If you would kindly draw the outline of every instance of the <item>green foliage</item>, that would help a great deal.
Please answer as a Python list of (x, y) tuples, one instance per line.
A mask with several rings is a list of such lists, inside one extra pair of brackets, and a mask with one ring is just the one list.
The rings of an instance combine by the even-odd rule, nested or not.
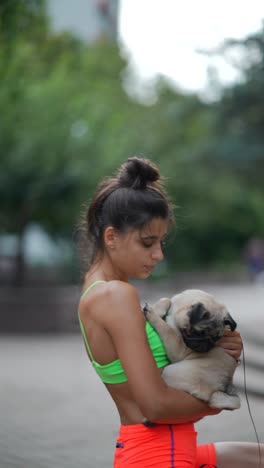
[(264, 197), (263, 175), (264, 169), (264, 104), (262, 86), (264, 79), (264, 28), (242, 41), (227, 41), (224, 51), (228, 52), (230, 48), (239, 47), (243, 74), (241, 80), (223, 91), (221, 101), (208, 105), (203, 104), (194, 96), (187, 97), (167, 90), (160, 95), (159, 109), (157, 113), (160, 127), (165, 138), (160, 138), (160, 134), (153, 132), (156, 139), (153, 146), (153, 152), (159, 161), (163, 171), (168, 177), (169, 190), (178, 207), (176, 211), (177, 223), (176, 234), (168, 249), (168, 257), (172, 268), (181, 265), (191, 268), (195, 265), (208, 265), (241, 261), (241, 254), (248, 239), (254, 236), (264, 237), (263, 211)]
[(89, 48), (68, 35), (52, 36), (43, 36), (41, 43), (36, 43), (20, 38), (16, 43), (16, 53), (6, 61), (3, 54), (0, 58), (0, 71), (2, 86), (0, 93), (0, 105), (4, 110), (0, 130), (0, 147), (1, 161), (0, 184), (1, 223), (2, 229), (20, 232), (31, 221), (38, 222), (57, 233), (71, 230), (73, 217), (77, 212), (81, 203), (94, 190), (95, 185), (102, 173), (113, 167), (115, 160), (119, 160), (127, 144), (126, 124), (133, 107), (121, 86), (119, 76), (124, 66), (116, 47), (110, 44), (98, 45), (93, 48)]
[(2, 1), (0, 8), (0, 33), (2, 45), (0, 52), (0, 104), (1, 108), (0, 137), (0, 224), (2, 232), (12, 232), (21, 236), (29, 223), (37, 222), (56, 237), (71, 236), (82, 205), (88, 202), (99, 180), (110, 173), (129, 156), (135, 154), (150, 158), (159, 165), (162, 174), (166, 177), (169, 192), (176, 205), (176, 230), (167, 247), (168, 268), (192, 267), (222, 262), (231, 262), (238, 258), (247, 239), (255, 234), (263, 235), (263, 133), (264, 105), (262, 89), (264, 64), (264, 43), (262, 31), (241, 43), (240, 47), (246, 51), (246, 56), (255, 57), (244, 69), (243, 80), (224, 91), (219, 103), (205, 104), (195, 95), (187, 95), (172, 88), (162, 79), (156, 84), (157, 101), (149, 107), (129, 98), (122, 85), (122, 76), (127, 63), (121, 58), (116, 44), (101, 42), (89, 47), (69, 33), (56, 34), (50, 31), (44, 2), (32, 1)]
[(216, 107), (215, 120), (215, 129), (216, 137), (215, 146), (217, 150), (215, 154), (216, 158), (221, 161), (240, 177), (241, 183), (249, 188), (257, 185), (262, 190), (262, 176), (264, 168), (264, 136), (263, 132), (264, 124), (264, 99), (263, 92), (264, 70), (264, 22), (262, 29), (242, 40), (230, 40), (225, 43), (222, 49), (222, 53), (228, 55), (235, 49), (240, 56), (240, 62), (239, 66), (242, 76), (241, 80), (230, 87), (225, 89), (221, 100)]
[(0, 36), (5, 46), (16, 41), (17, 37), (20, 36), (31, 38), (33, 34), (35, 38), (43, 34), (47, 29), (47, 17), (45, 5), (45, 0), (1, 0), (0, 7)]
[[(116, 45), (109, 43), (99, 43), (90, 48), (68, 33), (56, 34), (49, 31), (43, 2), (6, 2), (1, 9), (1, 33), (3, 44), (0, 53), (0, 104), (2, 112), (0, 126), (0, 219), (1, 231), (16, 233), (22, 238), (28, 223), (37, 222), (56, 236), (71, 236), (74, 222), (78, 216), (81, 204), (88, 201), (100, 177), (113, 169), (128, 152), (130, 137), (134, 135), (133, 120), (138, 113), (139, 106), (131, 102), (121, 86), (121, 74), (125, 64), (119, 55)], [(30, 28), (20, 27), (29, 23)], [(24, 256), (22, 250), (18, 257)], [(41, 23), (43, 28), (37, 29)]]

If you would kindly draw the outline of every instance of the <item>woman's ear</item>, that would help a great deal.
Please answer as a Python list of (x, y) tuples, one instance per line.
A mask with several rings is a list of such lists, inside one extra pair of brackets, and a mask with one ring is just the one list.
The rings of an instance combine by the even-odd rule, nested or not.
[(112, 250), (113, 249), (115, 248), (116, 240), (116, 233), (115, 229), (111, 226), (109, 226), (105, 229), (104, 236), (104, 242), (106, 247)]

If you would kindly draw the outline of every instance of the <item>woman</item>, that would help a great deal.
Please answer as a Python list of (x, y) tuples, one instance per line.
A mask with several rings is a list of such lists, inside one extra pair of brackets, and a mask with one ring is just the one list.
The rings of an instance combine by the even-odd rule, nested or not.
[[(115, 177), (105, 179), (99, 186), (87, 211), (86, 224), (89, 245), (92, 249), (90, 266), (85, 278), (79, 309), (80, 324), (88, 354), (96, 371), (104, 383), (116, 406), (120, 416), (121, 426), (116, 445), (114, 468), (145, 467), (163, 467), (196, 468), (204, 466), (223, 468), (258, 467), (258, 447), (254, 444), (225, 443), (196, 446), (196, 435), (193, 422), (209, 415), (215, 415), (220, 412), (186, 393), (167, 387), (161, 376), (161, 369), (169, 363), (162, 343), (154, 329), (145, 321), (136, 290), (129, 282), (129, 278), (146, 279), (159, 261), (163, 259), (163, 245), (169, 228), (173, 220), (172, 206), (162, 186), (158, 169), (150, 161), (133, 157), (122, 165)], [(217, 343), (236, 359), (240, 357), (242, 345), (239, 332), (229, 332)], [(149, 426), (142, 423), (146, 419), (156, 424)]]

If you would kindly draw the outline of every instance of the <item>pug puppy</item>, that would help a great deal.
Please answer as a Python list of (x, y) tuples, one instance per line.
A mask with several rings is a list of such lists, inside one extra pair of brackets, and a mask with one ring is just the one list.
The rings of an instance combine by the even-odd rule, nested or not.
[(236, 360), (224, 351), (222, 347), (215, 346), (216, 341), (222, 337), (226, 328), (235, 330), (236, 324), (224, 305), (220, 303), (211, 295), (203, 291), (191, 289), (178, 294), (169, 299), (165, 298), (160, 300), (152, 307), (146, 304), (143, 310), (146, 318), (158, 333), (163, 343), (171, 363), (162, 370), (162, 377), (169, 386), (188, 392), (197, 398), (207, 402), (211, 406), (216, 408), (233, 410), (240, 408), (240, 401), (232, 382), (234, 372), (237, 365)]

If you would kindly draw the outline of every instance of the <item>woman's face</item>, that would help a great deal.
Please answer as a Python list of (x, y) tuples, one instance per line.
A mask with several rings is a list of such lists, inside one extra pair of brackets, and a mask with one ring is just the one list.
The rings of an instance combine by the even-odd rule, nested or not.
[(162, 248), (167, 232), (168, 226), (168, 222), (161, 218), (154, 218), (150, 223), (139, 229), (134, 229), (124, 234), (116, 232), (115, 235), (115, 248), (110, 254), (114, 268), (118, 271), (120, 279), (126, 279), (129, 277), (144, 279), (148, 277), (159, 261), (163, 259), (163, 253)]

